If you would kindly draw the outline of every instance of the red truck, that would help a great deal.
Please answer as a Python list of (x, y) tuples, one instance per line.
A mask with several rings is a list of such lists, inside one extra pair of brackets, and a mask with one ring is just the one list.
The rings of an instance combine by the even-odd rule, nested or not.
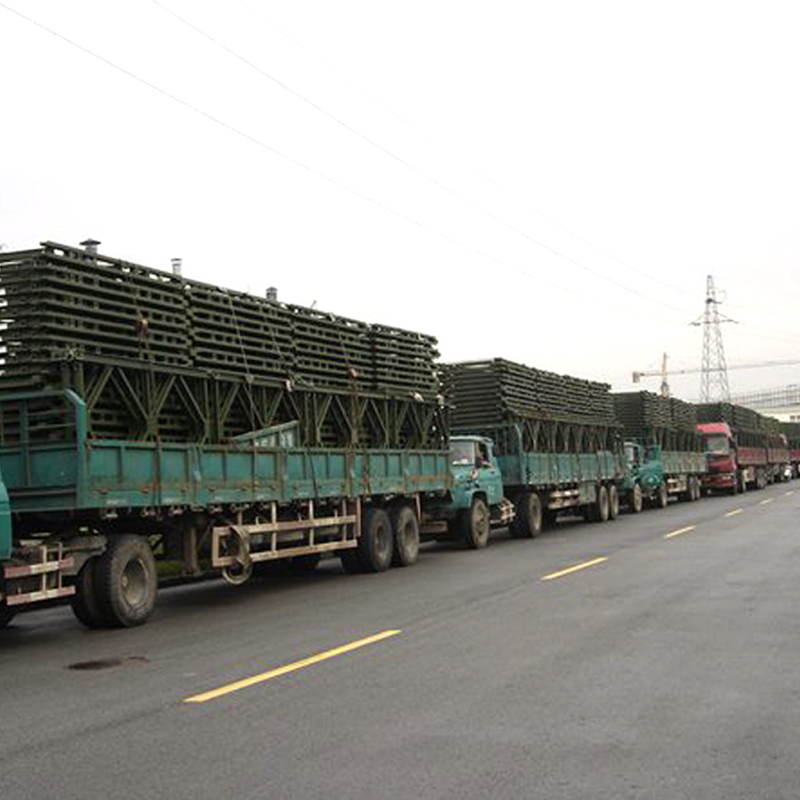
[(696, 425), (704, 440), (704, 447), (708, 461), (708, 471), (702, 478), (703, 488), (708, 491), (723, 490), (733, 494), (751, 489), (762, 489), (769, 483), (783, 480), (790, 456), (785, 437), (781, 434), (770, 434), (766, 432), (750, 432), (740, 435), (726, 422), (707, 422)]
[(781, 430), (787, 441), (789, 453), (790, 478), (796, 478), (800, 477), (800, 422), (781, 422)]

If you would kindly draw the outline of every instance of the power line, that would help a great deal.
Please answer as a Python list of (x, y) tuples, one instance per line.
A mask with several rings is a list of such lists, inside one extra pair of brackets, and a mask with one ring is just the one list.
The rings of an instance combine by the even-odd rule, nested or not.
[[(452, 149), (445, 146), (428, 133), (417, 126), (373, 94), (315, 54), (316, 59), (324, 66), (336, 72), (359, 91), (399, 120), (411, 129), (416, 131), (450, 157), (464, 164), (482, 179), (524, 204), (526, 208), (532, 211), (546, 221), (599, 253), (663, 287), (696, 299), (701, 296), (697, 293), (667, 282), (645, 271), (606, 251), (543, 212), (525, 199), (516, 191), (511, 190), (462, 157), (453, 153)], [(286, 32), (278, 26), (262, 12), (243, 0), (238, 2), (255, 15), (260, 17), (287, 39), (306, 52), (312, 52), (301, 42)]]
[(602, 280), (606, 281), (625, 291), (645, 300), (682, 313), (688, 313), (686, 310), (641, 292), (634, 288), (580, 262), (537, 239), (452, 189), (448, 186), (361, 132), (305, 96), (290, 87), (201, 28), (166, 6), (159, 0), (151, 0), (152, 3), (227, 53), (306, 104), (399, 163), (427, 180), (440, 189), (541, 248)]
[(368, 195), (323, 173), (232, 125), (125, 68), (32, 18), (0, 1), (0, 6), (31, 24), (121, 73), (219, 126), (276, 155), (304, 170), (399, 218), (485, 259), (531, 278), (542, 284), (590, 302), (600, 304), (622, 313), (635, 315), (675, 325), (675, 320), (660, 318), (644, 312), (623, 308), (548, 280), (540, 275), (532, 273), (463, 242), (403, 213)]

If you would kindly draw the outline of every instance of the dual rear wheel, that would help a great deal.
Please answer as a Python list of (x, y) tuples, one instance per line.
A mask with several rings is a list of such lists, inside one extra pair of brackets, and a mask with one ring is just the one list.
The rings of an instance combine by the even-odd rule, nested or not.
[(372, 573), (385, 571), (390, 566), (409, 566), (418, 559), (420, 541), (419, 522), (413, 507), (405, 502), (395, 506), (388, 511), (378, 507), (367, 508), (364, 513), (357, 547), (340, 552), (340, 556), (344, 569), (351, 573)]
[(82, 623), (91, 628), (118, 627), (133, 627), (146, 622), (155, 605), (157, 590), (157, 575), (155, 561), (149, 543), (145, 537), (134, 535), (120, 535), (108, 538), (106, 550), (102, 555), (89, 558), (79, 571), (72, 603), (73, 612)]

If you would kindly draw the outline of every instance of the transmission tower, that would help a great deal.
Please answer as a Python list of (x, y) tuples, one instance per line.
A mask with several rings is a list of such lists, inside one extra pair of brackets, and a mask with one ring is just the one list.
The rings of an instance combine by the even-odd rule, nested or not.
[(730, 393), (721, 327), (721, 323), (735, 323), (735, 321), (720, 313), (718, 307), (722, 300), (718, 299), (712, 275), (708, 275), (704, 314), (690, 324), (703, 327), (703, 343), (700, 396), (701, 402), (730, 401)]

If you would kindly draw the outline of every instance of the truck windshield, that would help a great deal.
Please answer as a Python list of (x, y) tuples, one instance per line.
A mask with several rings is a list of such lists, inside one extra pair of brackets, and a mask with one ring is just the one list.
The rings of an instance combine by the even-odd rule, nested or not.
[(451, 464), (455, 466), (471, 465), (475, 464), (475, 442), (450, 442), (450, 454)]
[(704, 437), (705, 445), (705, 452), (714, 455), (729, 455), (730, 451), (729, 442), (727, 436), (720, 434), (715, 434), (713, 435), (708, 435)]

